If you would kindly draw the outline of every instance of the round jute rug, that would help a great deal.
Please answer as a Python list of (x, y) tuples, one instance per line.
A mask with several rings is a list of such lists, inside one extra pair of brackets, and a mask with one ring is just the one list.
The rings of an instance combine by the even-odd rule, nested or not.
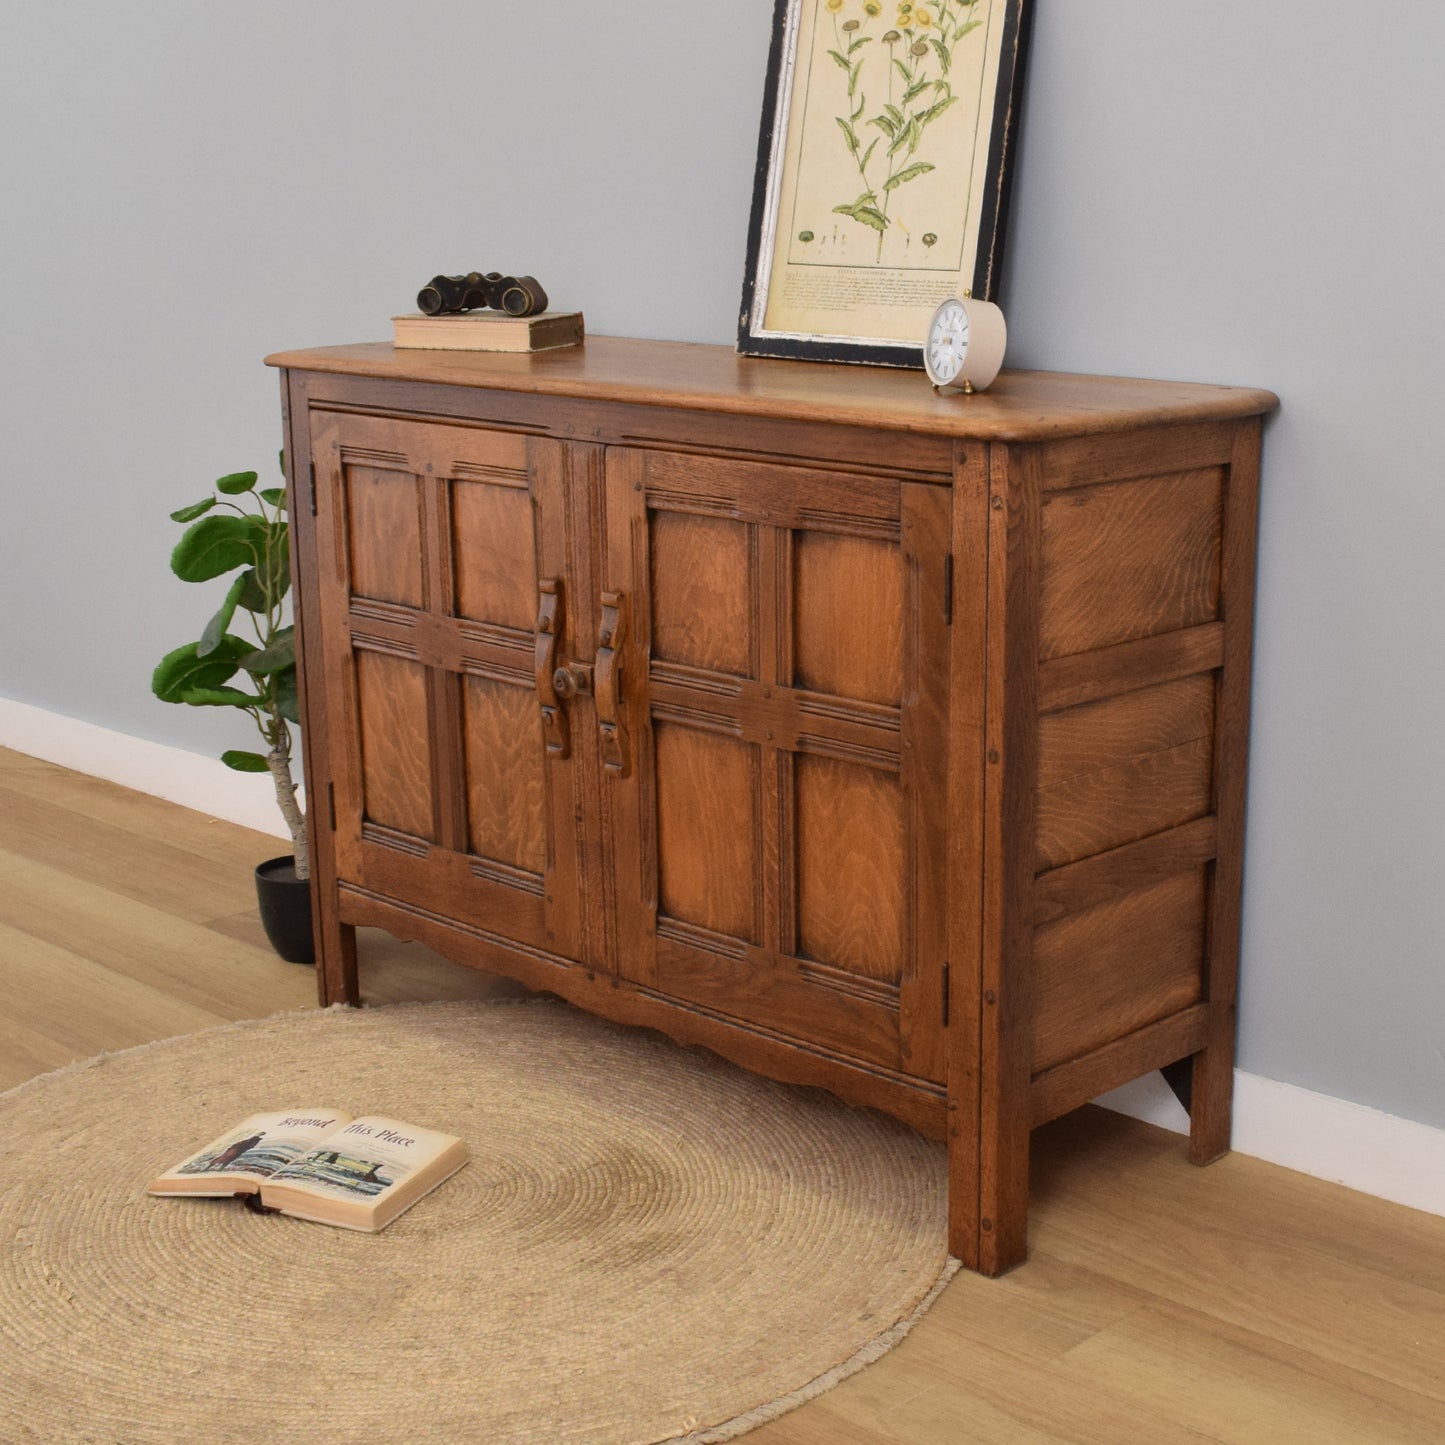
[[(901, 1126), (818, 1093), (764, 1082), (708, 1054), (597, 1021), (555, 1002), (332, 1009), (234, 1025), (105, 1056), (32, 1081), (0, 1097), (0, 1438), (7, 1442), (475, 1442), (479, 1445), (619, 1445), (729, 1439), (817, 1393), (895, 1343), (947, 1279), (943, 1152)], [(464, 1137), (473, 1161), (376, 1236), (248, 1211), (237, 1202), (148, 1197), (146, 1182), (250, 1113), (297, 1107), (386, 1114)]]

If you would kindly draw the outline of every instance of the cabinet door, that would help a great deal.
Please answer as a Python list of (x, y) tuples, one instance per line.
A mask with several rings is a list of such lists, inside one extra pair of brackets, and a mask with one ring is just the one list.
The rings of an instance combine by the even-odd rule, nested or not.
[(672, 997), (911, 1076), (941, 1080), (945, 919), (944, 826), (948, 658), (946, 606), (950, 495), (945, 487), (714, 458), (617, 449), (608, 451), (603, 631), (611, 608), (621, 634), (614, 652), (622, 677), (618, 706), (610, 707), (605, 648), (600, 650), (597, 701), (612, 810), (609, 840), (615, 872), (619, 969), (625, 976)]
[(538, 675), (550, 676), (556, 648), (585, 626), (570, 610), (564, 559), (565, 468), (560, 444), (485, 429), (317, 411), (311, 424), (317, 480), (317, 551), (322, 603), (320, 625), (329, 757), (335, 794), (337, 872), (344, 885), (394, 898), (492, 937), (575, 958), (578, 953), (578, 877), (575, 762), (555, 710), (544, 727)]

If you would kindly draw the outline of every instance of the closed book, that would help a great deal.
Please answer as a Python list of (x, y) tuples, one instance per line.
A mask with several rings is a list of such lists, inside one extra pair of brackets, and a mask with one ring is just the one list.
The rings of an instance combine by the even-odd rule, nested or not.
[(399, 348), (527, 352), (576, 345), (584, 340), (583, 316), (580, 312), (548, 311), (525, 317), (511, 317), (496, 311), (479, 310), (465, 313), (430, 316), (418, 313), (394, 317), (394, 345)]

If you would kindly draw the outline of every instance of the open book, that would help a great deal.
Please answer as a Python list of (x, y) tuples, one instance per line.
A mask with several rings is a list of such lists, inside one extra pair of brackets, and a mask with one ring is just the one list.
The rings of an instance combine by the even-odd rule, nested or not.
[(461, 1139), (380, 1116), (353, 1117), (333, 1111), (305, 1109), (253, 1115), (151, 1182), (147, 1191), (155, 1195), (221, 1197), (258, 1195), (261, 1207), (301, 1218), (375, 1233), (466, 1164), (469, 1155)]

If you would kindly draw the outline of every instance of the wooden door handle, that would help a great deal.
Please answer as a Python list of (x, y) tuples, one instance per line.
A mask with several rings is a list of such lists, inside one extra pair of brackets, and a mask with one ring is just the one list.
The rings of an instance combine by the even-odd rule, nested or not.
[(539, 606), (535, 643), (535, 668), (536, 690), (540, 707), (544, 742), (547, 755), (560, 760), (569, 756), (570, 746), (567, 721), (554, 681), (557, 670), (557, 657), (561, 644), (561, 635), (565, 620), (564, 591), (561, 579), (549, 579), (539, 582)]
[(619, 778), (629, 776), (630, 764), (627, 735), (620, 716), (621, 666), (618, 657), (626, 638), (627, 612), (623, 593), (604, 591), (601, 595), (601, 616), (594, 674), (594, 688), (603, 766), (606, 772)]

